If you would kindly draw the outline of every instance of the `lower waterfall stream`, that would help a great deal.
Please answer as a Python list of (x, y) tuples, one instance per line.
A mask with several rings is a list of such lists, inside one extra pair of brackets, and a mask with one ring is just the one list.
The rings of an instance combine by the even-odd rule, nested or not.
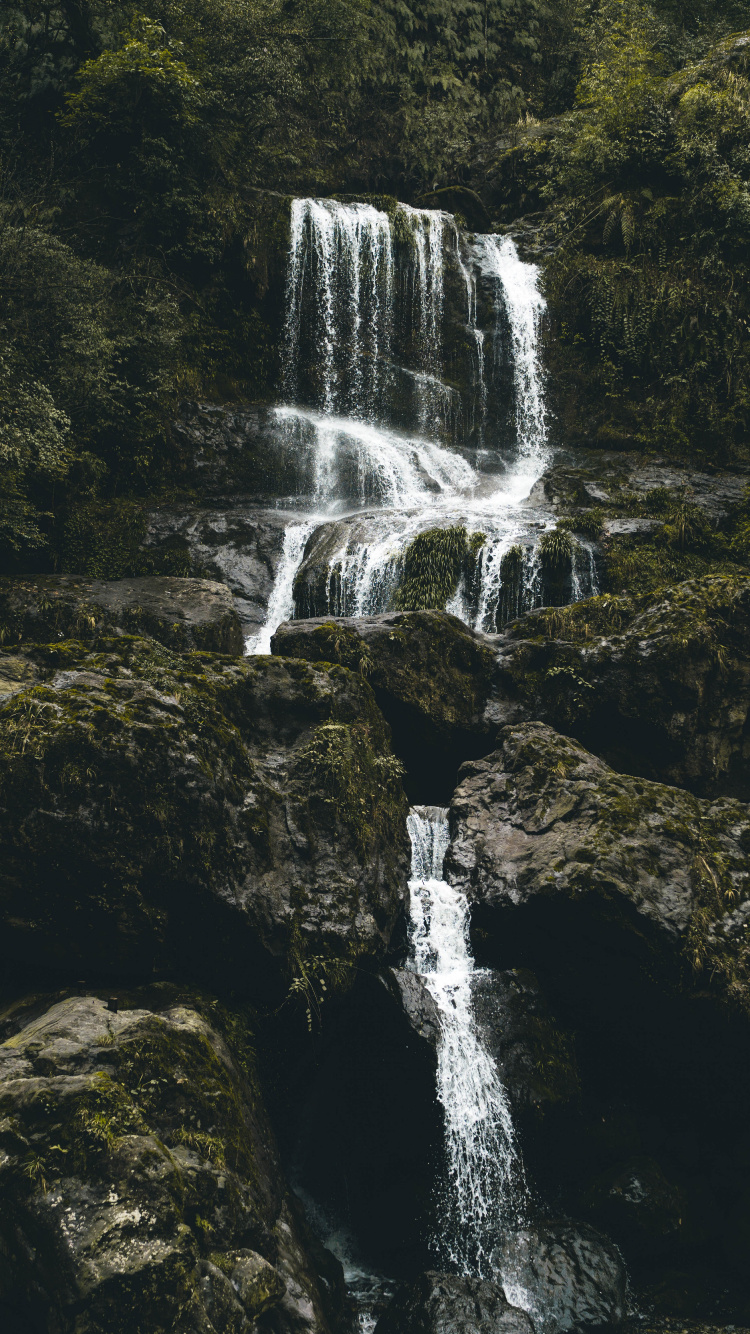
[(493, 1061), (480, 1039), (472, 1008), (472, 982), (477, 972), (469, 945), (469, 905), (464, 895), (446, 883), (441, 874), (449, 840), (447, 809), (416, 806), (409, 813), (408, 826), (412, 847), (412, 877), (410, 881), (410, 967), (418, 973), (436, 1004), (441, 1022), (437, 1056), (437, 1093), (445, 1121), (445, 1178), (437, 1188), (436, 1217), (440, 1219), (432, 1246), (446, 1267), (479, 1277), (491, 1277), (491, 1255), (502, 1233), (519, 1228), (524, 1221), (527, 1193), (522, 1162), (516, 1142), (509, 1101)]

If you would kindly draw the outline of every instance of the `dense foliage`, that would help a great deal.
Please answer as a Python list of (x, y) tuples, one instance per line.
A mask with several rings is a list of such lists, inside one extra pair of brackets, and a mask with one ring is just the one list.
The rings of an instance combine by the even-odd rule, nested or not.
[(275, 371), (278, 313), (270, 304), (269, 239), (282, 251), (284, 221), (271, 192), (379, 191), (427, 201), (435, 190), (468, 185), (498, 221), (536, 209), (562, 242), (549, 267), (548, 288), (555, 324), (561, 408), (591, 435), (714, 457), (743, 454), (748, 425), (746, 256), (750, 215), (746, 47), (726, 34), (749, 23), (748, 0), (656, 0), (652, 8), (618, 0), (273, 0), (6, 0), (0, 16), (0, 552), (7, 564), (69, 567), (88, 543), (103, 549), (129, 522), (138, 498), (184, 486), (183, 460), (170, 426), (180, 397), (262, 398)]

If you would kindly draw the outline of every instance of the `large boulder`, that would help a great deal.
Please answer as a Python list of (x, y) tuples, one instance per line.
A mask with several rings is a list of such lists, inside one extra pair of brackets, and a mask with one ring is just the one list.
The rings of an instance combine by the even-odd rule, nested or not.
[(500, 656), (497, 691), (499, 712), (503, 697), (509, 723), (521, 716), (546, 722), (573, 735), (620, 770), (686, 787), (702, 796), (729, 795), (750, 800), (750, 575), (700, 577), (650, 595), (602, 596), (564, 608), (535, 611), (509, 626), (496, 641)]
[(375, 1334), (534, 1334), (534, 1327), (526, 1312), (510, 1305), (500, 1286), (480, 1279), (426, 1271), (412, 1284), (404, 1285), (396, 1293), (376, 1325)]
[(577, 934), (576, 958), (593, 954), (605, 938), (647, 970), (659, 964), (659, 985), (686, 987), (697, 969), (703, 985), (744, 1009), (750, 1008), (750, 955), (745, 934), (750, 908), (750, 809), (727, 797), (710, 803), (684, 791), (617, 773), (578, 744), (538, 722), (506, 727), (500, 734), (501, 748), (484, 759), (466, 763), (450, 809), (452, 840), (445, 858), (446, 878), (487, 909), (497, 911), (518, 944), (533, 930), (550, 931), (570, 922), (564, 935)]
[(573, 741), (538, 723), (506, 727), (495, 754), (463, 766), (450, 813), (452, 840), (445, 858), (445, 876), (472, 900), (472, 938), (477, 961), (495, 968), (528, 967), (537, 975), (554, 1013), (572, 1036), (581, 1086), (581, 1119), (571, 1118), (556, 1157), (542, 1148), (544, 1185), (576, 1215), (586, 1214), (610, 1231), (641, 1275), (667, 1254), (688, 1267), (699, 1254), (713, 1277), (704, 1284), (731, 1285), (725, 1271), (747, 1272), (747, 1212), (750, 1180), (746, 1143), (746, 1110), (750, 1089), (750, 808), (732, 799), (704, 800), (682, 790), (617, 773)]
[(332, 1334), (345, 1305), (340, 1264), (312, 1240), (285, 1182), (254, 1069), (253, 1036), (246, 1016), (224, 1014), (216, 1003), (164, 986), (122, 999), (123, 1009), (92, 995), (17, 1005), (0, 1016), (4, 1040), (0, 1048), (0, 1325), (9, 1334), (30, 1330), (58, 1334), (246, 1334), (261, 1327), (275, 1334)]
[(508, 1299), (529, 1312), (537, 1334), (565, 1334), (569, 1331), (613, 1329), (620, 1325), (626, 1314), (627, 1272), (621, 1255), (611, 1241), (591, 1227), (555, 1222), (540, 1224), (510, 1235), (493, 1256), (497, 1274)]
[(470, 629), (456, 617), (440, 611), (389, 613), (361, 618), (318, 618), (282, 623), (271, 640), (273, 653), (314, 662), (339, 662), (363, 674), (370, 683), (378, 703), (393, 730), (398, 753), (405, 762), (411, 786), (421, 802), (446, 799), (454, 786), (457, 767), (462, 760), (490, 750), (499, 720), (492, 702), (497, 653), (491, 641)]
[[(96, 652), (71, 641), (26, 650), (37, 683), (23, 681), (0, 710), (0, 913), (5, 963), (55, 968), (71, 976), (150, 975), (153, 968), (187, 971), (237, 986), (254, 986), (269, 959), (285, 960), (295, 975), (304, 973), (307, 957), (336, 959), (349, 969), (357, 958), (383, 955), (402, 910), (409, 860), (400, 766), (390, 751), (388, 731), (365, 679), (345, 668), (267, 658), (243, 659), (198, 654), (178, 656), (152, 641), (126, 637), (99, 642)], [(17, 651), (10, 655), (17, 678), (23, 658)]]
[(147, 635), (178, 651), (197, 649), (240, 655), (244, 649), (240, 620), (229, 588), (212, 580), (159, 576), (149, 576), (107, 581), (71, 575), (46, 576), (23, 579), (0, 579), (0, 624), (5, 644), (30, 641), (41, 643), (70, 638), (92, 642), (103, 636), (122, 633)]

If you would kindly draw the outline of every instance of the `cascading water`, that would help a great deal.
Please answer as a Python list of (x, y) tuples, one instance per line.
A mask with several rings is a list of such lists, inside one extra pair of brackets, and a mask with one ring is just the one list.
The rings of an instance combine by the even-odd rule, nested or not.
[(291, 523), (285, 530), (282, 554), (263, 626), (245, 641), (245, 654), (250, 655), (270, 654), (272, 636), (276, 628), (282, 621), (291, 617), (294, 611), (293, 585), (295, 576), (304, 552), (305, 545), (315, 525), (313, 521)]
[[(449, 608), (473, 627), (493, 632), (512, 606), (518, 612), (541, 604), (545, 590), (535, 546), (552, 516), (527, 504), (527, 496), (549, 461), (539, 337), (545, 307), (536, 266), (521, 261), (511, 238), (492, 235), (464, 238), (450, 214), (400, 205), (390, 213), (364, 203), (299, 198), (292, 203), (282, 386), (287, 403), (275, 410), (299, 479), (298, 504), (311, 523), (303, 543), (298, 519), (285, 546), (265, 627), (248, 642), (248, 652), (266, 651), (278, 615), (369, 614), (390, 609), (407, 546), (420, 531), (457, 525), (484, 536), (473, 578), (456, 591)], [(577, 549), (569, 583), (573, 599), (595, 592), (595, 564), (590, 547)], [(508, 554), (520, 543), (523, 553), (512, 596), (507, 589)], [(455, 380), (446, 379), (447, 357)]]
[(412, 847), (412, 878), (410, 882), (411, 962), (437, 1004), (440, 1020), (438, 1052), (437, 1093), (444, 1112), (446, 1173), (436, 1211), (440, 1220), (434, 1241), (442, 1263), (462, 1273), (493, 1277), (491, 1255), (503, 1235), (518, 1230), (524, 1220), (527, 1198), (523, 1167), (516, 1141), (508, 1099), (494, 1064), (479, 1035), (472, 1010), (472, 982), (477, 973), (468, 943), (469, 909), (465, 896), (446, 883), (441, 873), (449, 839), (446, 809), (414, 806), (407, 817)]

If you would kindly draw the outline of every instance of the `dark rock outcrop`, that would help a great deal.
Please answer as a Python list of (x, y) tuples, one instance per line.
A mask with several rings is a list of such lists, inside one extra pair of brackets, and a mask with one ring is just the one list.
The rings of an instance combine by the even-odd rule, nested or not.
[(679, 785), (706, 796), (726, 794), (748, 801), (750, 792), (750, 576), (705, 576), (662, 590), (659, 595), (599, 597), (564, 608), (533, 612), (506, 628), (505, 635), (494, 640), (501, 655), (497, 694), (515, 705), (516, 715), (543, 721), (573, 735), (620, 770)]
[(563, 1334), (567, 1331), (611, 1329), (620, 1325), (625, 1315), (627, 1276), (624, 1263), (616, 1247), (605, 1237), (592, 1228), (565, 1223), (546, 1223), (512, 1234), (493, 1256), (500, 1280), (511, 1299), (523, 1300), (537, 1329), (546, 1334)]
[(498, 724), (492, 700), (497, 654), (488, 638), (473, 631), (455, 617), (439, 610), (407, 613), (390, 613), (362, 618), (320, 618), (282, 623), (272, 641), (272, 652), (313, 662), (339, 662), (365, 675), (387, 720), (391, 724), (399, 753), (421, 801), (439, 800), (453, 790), (456, 770), (462, 759), (488, 752)]
[(658, 960), (661, 985), (685, 986), (692, 968), (700, 968), (719, 994), (745, 1007), (750, 1000), (747, 988), (750, 953), (744, 939), (745, 906), (750, 900), (750, 810), (743, 804), (725, 798), (709, 803), (681, 790), (619, 774), (571, 740), (540, 724), (522, 724), (502, 730), (500, 751), (463, 767), (451, 807), (452, 840), (445, 861), (446, 878), (488, 909), (500, 910), (511, 931), (515, 919), (551, 925), (564, 912), (576, 926), (582, 955), (602, 932), (648, 971)]
[(3, 643), (34, 641), (40, 644), (68, 638), (89, 641), (119, 633), (147, 635), (178, 651), (196, 649), (240, 655), (244, 648), (239, 616), (229, 589), (223, 584), (204, 579), (152, 576), (106, 581), (70, 575), (0, 580), (0, 625), (4, 632)]
[(284, 531), (291, 517), (282, 511), (257, 508), (239, 503), (217, 509), (164, 508), (149, 514), (143, 547), (146, 554), (158, 556), (179, 550), (189, 568), (226, 585), (233, 596), (244, 634), (250, 634), (263, 624), (284, 542)]
[[(388, 732), (364, 678), (346, 669), (270, 658), (240, 659), (199, 654), (178, 656), (150, 641), (124, 637), (99, 643), (95, 652), (71, 642), (25, 650), (38, 684), (13, 693), (0, 711), (0, 910), (5, 960), (61, 969), (69, 976), (149, 975), (154, 967), (252, 986), (271, 957), (304, 958), (309, 952), (346, 960), (383, 954), (402, 909), (409, 858), (399, 766), (390, 749)], [(18, 673), (19, 652), (10, 655)]]
[(480, 1279), (426, 1271), (412, 1284), (399, 1289), (377, 1323), (375, 1334), (534, 1334), (534, 1327), (526, 1312), (509, 1304), (500, 1286)]
[(41, 1000), (0, 1016), (6, 1039), (0, 1049), (0, 1233), (0, 1319), (5, 1330), (33, 1329), (58, 1334), (166, 1334), (250, 1334), (261, 1327), (271, 1334), (331, 1334), (344, 1310), (343, 1276), (340, 1265), (311, 1238), (286, 1185), (254, 1070), (253, 1036), (246, 1022), (223, 1015), (216, 1003), (165, 987), (161, 1000), (135, 994), (119, 1009), (94, 996), (72, 997), (51, 1005)]

